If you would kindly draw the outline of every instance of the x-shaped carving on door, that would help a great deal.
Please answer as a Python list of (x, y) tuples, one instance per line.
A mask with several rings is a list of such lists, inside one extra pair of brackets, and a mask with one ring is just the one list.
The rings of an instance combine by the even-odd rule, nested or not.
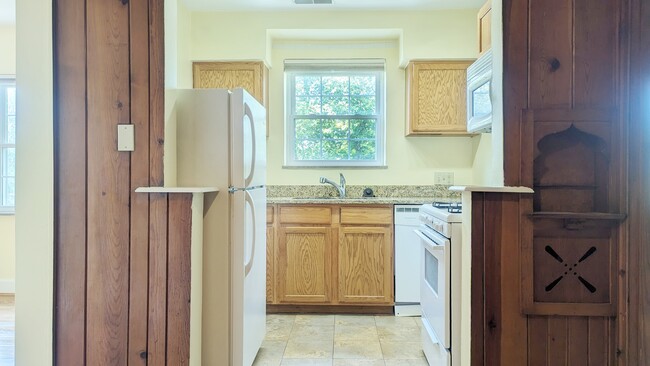
[(577, 268), (579, 264), (595, 253), (597, 249), (593, 246), (588, 249), (577, 262), (573, 264), (565, 263), (563, 259), (551, 246), (547, 245), (544, 250), (552, 257), (556, 260), (564, 265), (564, 273), (558, 277), (550, 283), (545, 287), (546, 292), (551, 291), (565, 276), (569, 276), (573, 273), (573, 276), (577, 276), (578, 280), (584, 285), (586, 289), (592, 293), (596, 292), (597, 288), (584, 278), (578, 274)]

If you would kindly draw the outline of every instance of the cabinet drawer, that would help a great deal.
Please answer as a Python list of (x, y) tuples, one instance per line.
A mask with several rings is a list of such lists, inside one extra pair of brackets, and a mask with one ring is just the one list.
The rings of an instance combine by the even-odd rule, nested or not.
[(274, 220), (274, 206), (268, 205), (267, 204), (266, 213), (266, 220), (267, 224), (273, 224)]
[(366, 224), (371, 225), (393, 225), (393, 211), (391, 207), (341, 207), (341, 211), (340, 220), (341, 224), (351, 224), (362, 225)]
[(281, 224), (316, 224), (327, 225), (331, 224), (331, 207), (298, 206), (279, 206), (279, 216)]

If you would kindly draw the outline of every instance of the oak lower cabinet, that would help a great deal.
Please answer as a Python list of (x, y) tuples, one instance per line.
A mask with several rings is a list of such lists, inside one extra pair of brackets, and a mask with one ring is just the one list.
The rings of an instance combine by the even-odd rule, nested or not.
[(392, 304), (393, 300), (393, 282), (392, 255), (393, 251), (392, 228), (388, 227), (341, 227), (340, 234), (338, 252), (339, 259), (338, 264), (338, 299), (340, 303)]
[(284, 305), (372, 306), (379, 305), (394, 305), (392, 206), (310, 205), (277, 205), (275, 221), (275, 255), (268, 270), (275, 274), (269, 304)]
[(325, 304), (331, 301), (332, 228), (327, 227), (281, 227), (278, 231), (277, 259), (278, 303), (320, 303)]

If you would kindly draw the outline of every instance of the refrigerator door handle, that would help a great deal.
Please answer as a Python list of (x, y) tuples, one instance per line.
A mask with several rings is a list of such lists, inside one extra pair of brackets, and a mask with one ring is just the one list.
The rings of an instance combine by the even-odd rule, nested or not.
[(248, 191), (256, 189), (260, 189), (265, 187), (265, 185), (257, 185), (259, 186), (241, 187), (237, 187), (231, 186), (228, 188), (228, 192), (230, 193), (234, 193), (238, 191)]
[(245, 264), (245, 277), (249, 274), (252, 268), (255, 256), (256, 240), (256, 231), (255, 229), (256, 225), (255, 216), (256, 218), (255, 212), (255, 208), (254, 203), (252, 197), (248, 191), (249, 190), (245, 190), (245, 196), (246, 204), (249, 204), (251, 208), (253, 214), (251, 215), (252, 219), (252, 223), (251, 224), (253, 229), (252, 232), (251, 248), (250, 257)]
[(257, 157), (257, 151), (256, 147), (257, 143), (257, 138), (255, 128), (255, 120), (252, 112), (248, 104), (244, 104), (244, 114), (250, 124), (251, 132), (251, 137), (252, 145), (251, 164), (250, 171), (248, 176), (245, 180), (245, 185), (248, 186), (251, 182), (255, 173), (255, 168)]

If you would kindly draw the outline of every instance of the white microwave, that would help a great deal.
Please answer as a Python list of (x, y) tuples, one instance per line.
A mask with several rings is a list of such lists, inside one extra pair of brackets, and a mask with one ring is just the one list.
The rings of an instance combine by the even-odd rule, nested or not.
[(468, 132), (483, 133), (491, 133), (492, 121), (492, 51), (490, 48), (471, 65), (467, 68), (467, 128)]

